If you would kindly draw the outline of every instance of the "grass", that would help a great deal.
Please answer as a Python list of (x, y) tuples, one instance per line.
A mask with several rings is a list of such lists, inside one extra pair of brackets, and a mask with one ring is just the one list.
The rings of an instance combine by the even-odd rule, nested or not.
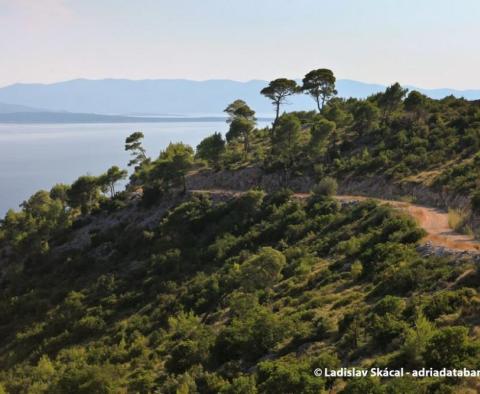
[(464, 211), (458, 209), (448, 208), (448, 223), (451, 228), (458, 232), (469, 235), (473, 235), (473, 232), (470, 226), (466, 223), (468, 218), (468, 214)]
[(415, 202), (415, 197), (412, 195), (404, 195), (399, 197), (399, 201), (407, 203), (411, 203), (410, 204)]

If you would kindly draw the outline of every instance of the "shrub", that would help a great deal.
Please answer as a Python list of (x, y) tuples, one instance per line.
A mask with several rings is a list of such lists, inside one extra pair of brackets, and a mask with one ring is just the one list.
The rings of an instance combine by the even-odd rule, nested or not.
[(338, 187), (337, 181), (333, 178), (329, 177), (325, 177), (314, 187), (313, 192), (314, 194), (322, 196), (332, 196), (336, 194)]
[(368, 377), (364, 378), (359, 378), (351, 379), (346, 386), (339, 394), (384, 394), (384, 391), (379, 382), (373, 378)]
[(414, 327), (407, 329), (404, 343), (401, 349), (401, 361), (403, 366), (414, 368), (419, 368), (423, 366), (423, 354), (427, 345), (435, 331), (433, 324), (428, 321), (422, 313), (419, 313), (415, 320)]
[(232, 382), (222, 389), (220, 393), (223, 394), (257, 394), (258, 392), (256, 385), (254, 375), (246, 376), (241, 376), (232, 380)]
[(427, 345), (423, 356), (427, 367), (438, 369), (445, 368), (449, 369), (473, 367), (472, 361), (474, 357), (478, 355), (479, 347), (478, 343), (471, 341), (468, 337), (468, 328), (461, 326), (456, 326), (452, 327), (446, 327), (441, 329), (433, 335)]
[(217, 359), (221, 362), (225, 362), (229, 360), (242, 359), (252, 361), (256, 360), (270, 351), (291, 332), (291, 322), (261, 307), (256, 308), (252, 308), (243, 316), (234, 318), (229, 325), (220, 332), (216, 339), (214, 350)]
[(467, 217), (466, 213), (457, 209), (449, 208), (448, 211), (448, 223), (450, 227), (456, 231), (460, 232), (462, 231), (466, 221)]
[(399, 339), (406, 329), (407, 327), (406, 323), (396, 318), (388, 313), (383, 316), (374, 315), (372, 320), (371, 327), (371, 333), (372, 337), (377, 344), (383, 347), (391, 344), (394, 339)]
[(286, 264), (286, 257), (280, 252), (270, 247), (266, 247), (261, 249), (260, 253), (252, 257), (242, 264), (240, 268), (241, 283), (244, 288), (249, 291), (260, 289), (268, 288), (274, 285), (281, 277), (280, 273)]
[(258, 385), (261, 392), (266, 394), (289, 393), (295, 393), (314, 394), (323, 392), (325, 385), (325, 380), (313, 375), (311, 366), (307, 362), (296, 359), (294, 360), (287, 360), (265, 361), (259, 364), (258, 369)]
[(358, 279), (362, 274), (363, 272), (363, 266), (361, 262), (357, 260), (351, 265), (350, 270), (351, 275), (354, 280)]
[(480, 212), (480, 191), (476, 190), (471, 197), (471, 205), (472, 209), (475, 214), (479, 214)]
[(451, 291), (446, 291), (433, 295), (431, 299), (426, 304), (424, 308), (424, 313), (430, 320), (434, 320), (444, 314), (450, 314), (458, 311), (463, 306), (468, 304), (470, 299), (476, 292), (472, 289), (463, 289), (465, 290)]

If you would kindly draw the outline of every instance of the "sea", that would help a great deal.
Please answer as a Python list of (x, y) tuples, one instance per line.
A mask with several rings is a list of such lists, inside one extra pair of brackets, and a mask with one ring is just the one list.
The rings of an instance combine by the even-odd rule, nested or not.
[(148, 156), (154, 158), (171, 142), (183, 142), (195, 148), (200, 141), (214, 132), (226, 133), (228, 125), (224, 120), (212, 121), (180, 121), (149, 123), (53, 124), (0, 124), (0, 219), (4, 216), (8, 209), (18, 210), (21, 203), (38, 190), (48, 190), (57, 183), (71, 183), (80, 176), (85, 174), (98, 175), (104, 172), (113, 165), (128, 169), (129, 154), (124, 149), (125, 138), (134, 131), (141, 131), (145, 134), (144, 145)]

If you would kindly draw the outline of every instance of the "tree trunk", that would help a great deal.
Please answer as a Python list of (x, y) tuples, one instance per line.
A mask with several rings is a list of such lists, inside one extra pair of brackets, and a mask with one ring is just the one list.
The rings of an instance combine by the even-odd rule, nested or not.
[(280, 109), (280, 101), (276, 102), (276, 113), (274, 121), (272, 127), (272, 133), (271, 137), (273, 138), (275, 129), (278, 121)]
[(183, 194), (185, 194), (187, 189), (186, 188), (186, 179), (185, 175), (182, 175), (183, 191), (182, 190)]
[(247, 156), (250, 149), (249, 140), (248, 131), (244, 133), (244, 150), (245, 156)]

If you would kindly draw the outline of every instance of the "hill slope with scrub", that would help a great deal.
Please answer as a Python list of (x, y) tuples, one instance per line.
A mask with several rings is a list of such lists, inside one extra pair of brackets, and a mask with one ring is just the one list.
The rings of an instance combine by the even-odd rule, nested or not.
[[(397, 368), (477, 368), (480, 363), (478, 269), (470, 255), (426, 256), (418, 246), (426, 232), (406, 213), (368, 199), (338, 202), (335, 191), (373, 183), (393, 188), (401, 198), (413, 198), (409, 184), (431, 194), (439, 205), (457, 204), (451, 209), (463, 209), (460, 227), (474, 232), (479, 201), (476, 179), (480, 136), (478, 103), (452, 98), (435, 101), (395, 85), (365, 100), (335, 98), (335, 78), (329, 69), (308, 72), (301, 86), (284, 78), (273, 81), (261, 91), (279, 111), (271, 128), (257, 129), (254, 111), (241, 99), (226, 106), (230, 128), (225, 137), (215, 132), (194, 148), (173, 142), (154, 159), (147, 156), (140, 131), (128, 137), (124, 148), (132, 154), (130, 178), (126, 190), (118, 192), (117, 183), (128, 176), (126, 171), (114, 166), (99, 176), (82, 176), (71, 185), (56, 185), (49, 191), (40, 191), (22, 204), (20, 212), (9, 211), (0, 224), (0, 389), (8, 393), (352, 393), (424, 393), (477, 392), (475, 379), (350, 379), (315, 377), (314, 368), (362, 367)], [(318, 104), (318, 111), (282, 114), (287, 98), (305, 92)], [(222, 192), (208, 193), (191, 191), (201, 183), (207, 190), (223, 185), (243, 193)], [(298, 199), (297, 191), (312, 192)]]

